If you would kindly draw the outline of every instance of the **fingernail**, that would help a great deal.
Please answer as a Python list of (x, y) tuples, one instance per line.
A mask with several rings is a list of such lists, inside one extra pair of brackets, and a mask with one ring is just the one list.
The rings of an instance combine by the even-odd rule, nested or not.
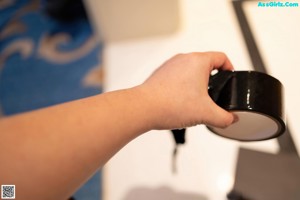
[(233, 124), (239, 121), (239, 117), (235, 114), (233, 114), (234, 119), (233, 120), (232, 124)]

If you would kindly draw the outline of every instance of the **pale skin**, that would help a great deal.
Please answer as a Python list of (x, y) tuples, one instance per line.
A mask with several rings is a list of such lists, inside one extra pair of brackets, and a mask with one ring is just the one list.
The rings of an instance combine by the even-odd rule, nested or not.
[(213, 69), (233, 70), (233, 66), (227, 58), (225, 54), (216, 52), (180, 54), (173, 57), (161, 66), (142, 84), (132, 88), (105, 93), (91, 97), (1, 119), (0, 124), (0, 184), (16, 184), (16, 193), (17, 199), (65, 200), (70, 196), (91, 176), (100, 168), (118, 151), (130, 141), (144, 133), (151, 130), (173, 129), (193, 126), (203, 124), (219, 127), (227, 127), (236, 121), (234, 115), (217, 106), (210, 98), (207, 92), (209, 76)]

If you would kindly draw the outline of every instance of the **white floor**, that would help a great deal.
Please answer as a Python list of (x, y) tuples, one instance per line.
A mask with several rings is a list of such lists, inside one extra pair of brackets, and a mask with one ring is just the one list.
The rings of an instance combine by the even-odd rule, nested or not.
[[(173, 139), (169, 131), (152, 131), (131, 142), (109, 161), (104, 169), (104, 195), (103, 200), (173, 199), (200, 200), (225, 200), (227, 192), (231, 189), (233, 182), (238, 149), (241, 146), (272, 153), (276, 153), (279, 149), (276, 140), (251, 143), (241, 143), (219, 137), (211, 133), (203, 126), (198, 126), (187, 130), (187, 143), (179, 149), (177, 164), (178, 172), (174, 175), (171, 170), (171, 163), (173, 147)], [(171, 35), (151, 37), (140, 39), (107, 43), (104, 52), (104, 65), (106, 72), (106, 91), (130, 87), (140, 83), (148, 77), (154, 69), (167, 59), (177, 53), (197, 51), (224, 51), (231, 60), (237, 70), (252, 70), (251, 64), (232, 6), (231, 1), (219, 0), (202, 1), (198, 0), (180, 0), (181, 25), (179, 31)], [(259, 8), (256, 2), (248, 2), (244, 6), (254, 31), (259, 47), (269, 71), (285, 85), (286, 97), (286, 106), (288, 115), (289, 125), (300, 151), (300, 126), (298, 122), (300, 111), (299, 103), (300, 99), (299, 79), (300, 69), (299, 49), (300, 45), (300, 28), (299, 24), (300, 14), (300, 8)]]

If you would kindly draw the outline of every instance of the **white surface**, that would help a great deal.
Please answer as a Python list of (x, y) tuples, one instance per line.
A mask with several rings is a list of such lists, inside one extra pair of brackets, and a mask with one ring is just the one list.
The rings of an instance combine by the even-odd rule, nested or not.
[(278, 133), (279, 128), (278, 126), (278, 122), (274, 119), (268, 116), (259, 113), (240, 111), (234, 111), (236, 112), (232, 112), (238, 117), (239, 121), (226, 128), (219, 128), (211, 127), (212, 130), (222, 136), (229, 138), (240, 140), (261, 140), (272, 137), (273, 136)]
[[(204, 126), (198, 126), (187, 130), (187, 144), (179, 148), (177, 161), (178, 173), (174, 175), (171, 171), (171, 156), (173, 149), (173, 139), (169, 131), (151, 131), (133, 141), (125, 147), (107, 163), (104, 169), (103, 180), (104, 188), (104, 200), (123, 200), (146, 199), (151, 194), (157, 194), (154, 199), (172, 199), (172, 195), (179, 196), (183, 199), (212, 200), (224, 200), (233, 183), (238, 147), (242, 146), (266, 152), (275, 153), (279, 150), (276, 140), (250, 143), (240, 143), (211, 134)], [(107, 43), (104, 53), (104, 64), (106, 72), (106, 91), (130, 87), (140, 83), (148, 77), (152, 71), (167, 59), (177, 53), (197, 51), (224, 51), (231, 60), (237, 70), (247, 70), (252, 69), (248, 54), (233, 11), (231, 1), (217, 0), (206, 1), (202, 0), (180, 0), (183, 28), (176, 34), (164, 37), (159, 37), (142, 40), (134, 40), (129, 42)], [(300, 135), (295, 131), (300, 130), (298, 121), (300, 112), (300, 108), (296, 102), (300, 102), (299, 87), (299, 80), (298, 76), (300, 71), (299, 46), (300, 25), (298, 26), (300, 8), (258, 8), (256, 3), (247, 3), (246, 8), (252, 26), (264, 59), (272, 75), (282, 81), (285, 86), (288, 118), (296, 142), (300, 147)]]

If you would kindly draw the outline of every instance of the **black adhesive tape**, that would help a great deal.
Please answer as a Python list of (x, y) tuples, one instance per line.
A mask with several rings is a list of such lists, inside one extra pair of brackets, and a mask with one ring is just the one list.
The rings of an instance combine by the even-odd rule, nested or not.
[(210, 96), (216, 103), (218, 105), (226, 110), (231, 112), (238, 116), (239, 120), (235, 123), (226, 128), (218, 128), (210, 126), (207, 126), (209, 130), (218, 135), (228, 138), (241, 141), (257, 141), (271, 139), (279, 136), (284, 133), (286, 127), (285, 122), (285, 115), (283, 97), (284, 97), (283, 86), (280, 81), (273, 77), (264, 73), (253, 71), (220, 71), (216, 74), (211, 76), (209, 82), (209, 87), (208, 91)]

